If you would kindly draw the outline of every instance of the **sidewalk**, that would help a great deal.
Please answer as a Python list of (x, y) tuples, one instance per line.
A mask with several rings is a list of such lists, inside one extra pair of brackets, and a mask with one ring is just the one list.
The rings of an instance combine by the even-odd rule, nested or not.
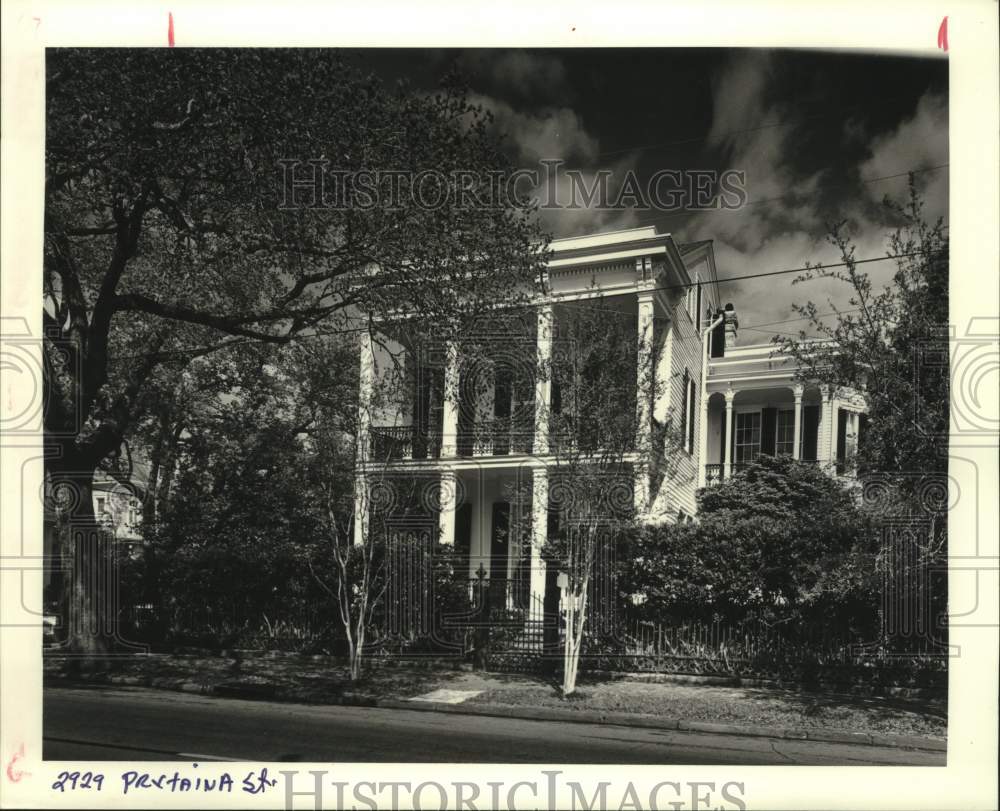
[[(682, 684), (635, 678), (581, 679), (576, 695), (562, 699), (557, 686), (539, 677), (423, 667), (415, 663), (370, 664), (361, 683), (351, 684), (344, 664), (326, 657), (253, 655), (246, 658), (163, 655), (154, 654), (114, 660), (108, 672), (77, 679), (91, 683), (156, 688), (219, 696), (324, 704), (342, 704), (558, 721), (614, 724), (730, 734), (946, 750), (946, 702), (858, 696), (774, 688)], [(65, 658), (47, 654), (44, 664), (45, 677), (51, 684), (66, 680)]]

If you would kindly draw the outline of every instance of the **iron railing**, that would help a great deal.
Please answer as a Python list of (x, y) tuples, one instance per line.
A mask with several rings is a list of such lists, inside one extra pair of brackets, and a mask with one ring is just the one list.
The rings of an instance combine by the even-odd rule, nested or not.
[(416, 459), (439, 458), (441, 453), (441, 431), (433, 430), (425, 433), (413, 426), (371, 426), (369, 431), (371, 457), (375, 462), (383, 461)]
[(533, 446), (534, 428), (530, 421), (505, 418), (496, 418), (478, 422), (473, 426), (458, 433), (457, 456), (466, 457), (496, 456), (516, 453), (531, 453)]

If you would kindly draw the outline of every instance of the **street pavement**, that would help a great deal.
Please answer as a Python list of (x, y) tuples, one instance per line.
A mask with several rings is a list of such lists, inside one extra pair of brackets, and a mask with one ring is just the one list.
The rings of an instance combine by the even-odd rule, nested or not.
[(675, 731), (608, 725), (498, 718), (394, 709), (293, 704), (218, 698), (134, 688), (59, 687), (46, 687), (44, 694), (44, 759), (49, 760), (240, 760), (262, 762), (430, 762), (555, 763), (806, 765), (945, 765), (946, 753), (873, 746)]

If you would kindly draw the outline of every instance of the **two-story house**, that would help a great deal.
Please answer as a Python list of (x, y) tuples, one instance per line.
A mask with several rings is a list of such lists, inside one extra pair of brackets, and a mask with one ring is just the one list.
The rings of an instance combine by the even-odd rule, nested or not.
[[(540, 554), (553, 517), (548, 486), (558, 457), (548, 419), (567, 397), (552, 376), (538, 373), (551, 361), (554, 339), (569, 309), (600, 301), (600, 309), (634, 324), (636, 439), (624, 462), (632, 467), (634, 517), (647, 522), (690, 520), (696, 515), (696, 490), (719, 481), (761, 454), (782, 454), (832, 465), (849, 457), (859, 431), (864, 404), (860, 398), (839, 401), (831, 391), (797, 383), (794, 363), (775, 353), (775, 345), (740, 346), (734, 305), (723, 303), (711, 240), (684, 244), (651, 226), (553, 241), (545, 278), (527, 308), (519, 309), (521, 330), (495, 343), (472, 364), (462, 362), (468, 349), (459, 338), (431, 346), (385, 349), (394, 339), (389, 328), (377, 341), (365, 333), (361, 343), (359, 438), (355, 504), (355, 540), (361, 543), (373, 518), (394, 511), (404, 531), (422, 532), (456, 548), (468, 566), (468, 578), (485, 578), (515, 605), (529, 596), (540, 601), (552, 585)], [(667, 448), (663, 426), (669, 426), (672, 440)], [(659, 464), (665, 452), (671, 464)]]

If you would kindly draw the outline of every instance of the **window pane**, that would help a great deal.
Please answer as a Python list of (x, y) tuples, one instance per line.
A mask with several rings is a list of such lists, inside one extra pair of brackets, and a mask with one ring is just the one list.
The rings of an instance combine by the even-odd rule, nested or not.
[(777, 415), (776, 444), (775, 455), (792, 455), (794, 451), (794, 410), (780, 410)]
[(760, 453), (761, 423), (761, 416), (759, 412), (751, 412), (749, 413), (738, 413), (736, 417), (735, 450), (737, 463), (746, 463), (756, 460)]

